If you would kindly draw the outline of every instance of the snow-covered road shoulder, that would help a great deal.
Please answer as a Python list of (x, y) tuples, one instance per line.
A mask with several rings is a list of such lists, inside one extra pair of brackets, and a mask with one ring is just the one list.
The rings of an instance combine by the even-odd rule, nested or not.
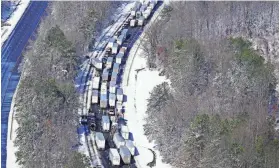
[(22, 16), (27, 7), (28, 7), (30, 0), (22, 0), (19, 5), (18, 5), (16, 10), (15, 10), (11, 16), (6, 22), (8, 24), (10, 24), (10, 26), (7, 26), (1, 27), (1, 47), (8, 38), (12, 32), (18, 22)]
[[(146, 58), (140, 57), (141, 53), (139, 51), (135, 57), (134, 63), (131, 68), (131, 71), (129, 81), (129, 85), (124, 87), (124, 91), (127, 96), (127, 102), (125, 110), (125, 118), (128, 122), (129, 131), (131, 132), (134, 142), (134, 143), (137, 148), (139, 155), (135, 157), (137, 163), (143, 168), (148, 166), (146, 165), (153, 160), (153, 155), (149, 149), (155, 150), (157, 156), (156, 161), (156, 166), (154, 167), (161, 168), (167, 168), (171, 166), (163, 163), (159, 151), (153, 147), (157, 144), (150, 143), (144, 133), (143, 125), (145, 124), (145, 119), (147, 116), (146, 112), (147, 108), (147, 100), (150, 96), (150, 93), (155, 86), (162, 83), (162, 82), (166, 81), (166, 77), (160, 76), (158, 71), (151, 71), (146, 68)], [(135, 70), (143, 68), (145, 69), (137, 73)]]
[[(136, 162), (139, 168), (145, 168), (149, 167), (147, 164), (153, 161), (153, 153), (149, 149), (155, 151), (156, 155), (156, 163), (155, 168), (170, 168), (171, 166), (162, 162), (162, 158), (159, 152), (155, 147), (157, 145), (153, 142), (149, 142), (146, 135), (145, 136), (143, 127), (146, 122), (144, 118), (148, 117), (146, 113), (148, 100), (146, 100), (150, 97), (150, 93), (155, 86), (168, 80), (163, 76), (159, 76), (159, 71), (152, 71), (147, 68), (147, 62), (146, 58), (142, 57), (144, 55), (143, 51), (140, 46), (141, 45), (141, 41), (144, 37), (145, 33), (143, 32), (141, 36), (136, 42), (132, 48), (129, 54), (127, 62), (125, 67), (125, 71), (123, 77), (123, 82), (122, 86), (124, 90), (124, 94), (127, 96), (127, 101), (128, 102), (124, 103), (125, 109), (125, 114), (124, 116), (127, 121), (128, 126), (131, 134), (130, 138), (132, 139), (138, 151), (138, 155), (134, 157)], [(163, 4), (154, 15), (152, 18), (150, 23), (146, 26), (145, 31), (159, 15), (163, 7)]]

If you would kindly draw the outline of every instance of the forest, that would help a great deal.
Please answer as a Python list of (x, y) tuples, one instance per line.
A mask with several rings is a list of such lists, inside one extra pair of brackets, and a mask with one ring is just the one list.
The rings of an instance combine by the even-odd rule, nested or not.
[(186, 168), (196, 167), (201, 168), (207, 167), (222, 168), (272, 168), (279, 167), (279, 143), (278, 134), (274, 129), (276, 112), (268, 116), (268, 107), (271, 91), (276, 89), (278, 78), (278, 63), (279, 21), (278, 17), (279, 2), (172, 2), (164, 10), (161, 16), (162, 19), (153, 24), (151, 29), (147, 31), (147, 38), (143, 47), (150, 67), (155, 67), (171, 81), (170, 85), (166, 82), (155, 87), (151, 93), (148, 105), (145, 128), (145, 132), (150, 141), (154, 140), (165, 162), (170, 163), (173, 167)]
[(60, 2), (50, 2), (46, 14), (41, 23), (36, 33), (36, 39), (31, 40), (26, 50), (23, 55), (23, 59), (20, 70), (22, 74), (17, 91), (15, 102), (16, 114), (15, 118), (19, 125), (16, 131), (16, 135), (15, 145), (19, 148), (16, 153), (17, 161), (22, 167), (35, 168), (40, 167), (44, 168), (57, 167), (70, 168), (85, 167), (90, 167), (89, 158), (78, 152), (73, 147), (78, 144), (77, 129), (79, 118), (77, 111), (79, 103), (74, 81), (80, 63), (88, 49), (89, 43), (94, 43), (94, 38), (107, 23), (110, 14), (117, 4), (113, 2)]

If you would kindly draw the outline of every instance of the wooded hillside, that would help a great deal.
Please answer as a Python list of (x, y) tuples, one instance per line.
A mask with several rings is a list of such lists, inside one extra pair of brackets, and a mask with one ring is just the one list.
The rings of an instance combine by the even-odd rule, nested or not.
[[(250, 2), (173, 2), (164, 11), (161, 20), (154, 24), (147, 34), (149, 34), (145, 48), (151, 66), (155, 64), (171, 81), (171, 85), (164, 83), (156, 87), (151, 94), (147, 111), (148, 115), (145, 131), (151, 141), (155, 139), (165, 161), (178, 168), (207, 167), (224, 168), (237, 168), (241, 167), (252, 168), (271, 168), (279, 166), (279, 144), (278, 135), (274, 130), (274, 117), (268, 117), (268, 107), (270, 92), (277, 84), (274, 72), (276, 60), (268, 60), (261, 50), (255, 50), (253, 38), (264, 37), (278, 33), (278, 10), (279, 4), (275, 2), (266, 3)], [(270, 54), (276, 54), (274, 48), (269, 48)], [(277, 40), (271, 39), (268, 44)], [(261, 34), (266, 31), (265, 35)]]
[(105, 20), (109, 13), (109, 6), (110, 2), (50, 2), (47, 14), (43, 20), (39, 28), (36, 36), (36, 40), (31, 41), (24, 55), (24, 59), (22, 65), (22, 74), (16, 97), (16, 117), (19, 127), (16, 131), (17, 135), (15, 143), (19, 150), (16, 154), (18, 163), (24, 167), (42, 168), (59, 167), (68, 168), (89, 167), (89, 163), (88, 158), (77, 152), (73, 147), (78, 144), (77, 129), (79, 116), (77, 110), (79, 106), (78, 97), (80, 96), (76, 93), (74, 79), (76, 75), (81, 58), (81, 55), (88, 51), (88, 46), (98, 31), (96, 24), (102, 20)]

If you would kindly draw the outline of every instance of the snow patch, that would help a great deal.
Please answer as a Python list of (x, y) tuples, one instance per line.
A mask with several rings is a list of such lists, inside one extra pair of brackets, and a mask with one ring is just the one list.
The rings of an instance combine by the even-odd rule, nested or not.
[(8, 38), (12, 32), (18, 22), (22, 16), (27, 7), (28, 7), (30, 0), (22, 0), (20, 3), (20, 5), (18, 5), (16, 10), (15, 10), (11, 16), (6, 22), (7, 23), (11, 25), (9, 26), (7, 26), (1, 27), (1, 47)]
[[(127, 101), (128, 102), (124, 103), (125, 109), (125, 118), (127, 121), (128, 126), (134, 140), (134, 143), (137, 148), (139, 155), (135, 157), (138, 166), (143, 168), (150, 167), (146, 165), (153, 160), (153, 156), (152, 152), (147, 149), (151, 149), (156, 152), (156, 168), (167, 168), (171, 167), (170, 165), (163, 163), (159, 151), (153, 147), (157, 145), (153, 142), (149, 142), (147, 138), (144, 133), (143, 125), (146, 123), (145, 119), (147, 116), (146, 112), (147, 110), (147, 100), (150, 96), (150, 93), (155, 86), (161, 84), (162, 82), (169, 81), (163, 76), (159, 76), (159, 71), (150, 71), (147, 67), (147, 59), (140, 56), (144, 54), (141, 48), (137, 49), (137, 43), (130, 52), (130, 57), (136, 55), (130, 69), (129, 70), (129, 66), (126, 66), (125, 72), (130, 70), (129, 78), (127, 86), (124, 82), (123, 90), (124, 88), (124, 94), (127, 95)], [(127, 80), (128, 75), (124, 75), (123, 81)], [(144, 69), (138, 72), (136, 70), (142, 69), (143, 67)]]

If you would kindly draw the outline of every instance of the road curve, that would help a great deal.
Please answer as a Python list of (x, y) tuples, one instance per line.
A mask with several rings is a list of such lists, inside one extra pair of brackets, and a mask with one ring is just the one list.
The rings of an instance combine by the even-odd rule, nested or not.
[(7, 148), (7, 140), (8, 120), (11, 104), (12, 98), (15, 90), (19, 81), (20, 75), (17, 70), (19, 64), (21, 60), (21, 54), (27, 44), (29, 39), (37, 27), (40, 22), (41, 17), (44, 13), (45, 9), (47, 8), (48, 2), (44, 1), (38, 2), (33, 2), (31, 1), (29, 5), (19, 21), (9, 37), (5, 42), (2, 47), (1, 58), (1, 168), (6, 168), (7, 151), (6, 146)]

